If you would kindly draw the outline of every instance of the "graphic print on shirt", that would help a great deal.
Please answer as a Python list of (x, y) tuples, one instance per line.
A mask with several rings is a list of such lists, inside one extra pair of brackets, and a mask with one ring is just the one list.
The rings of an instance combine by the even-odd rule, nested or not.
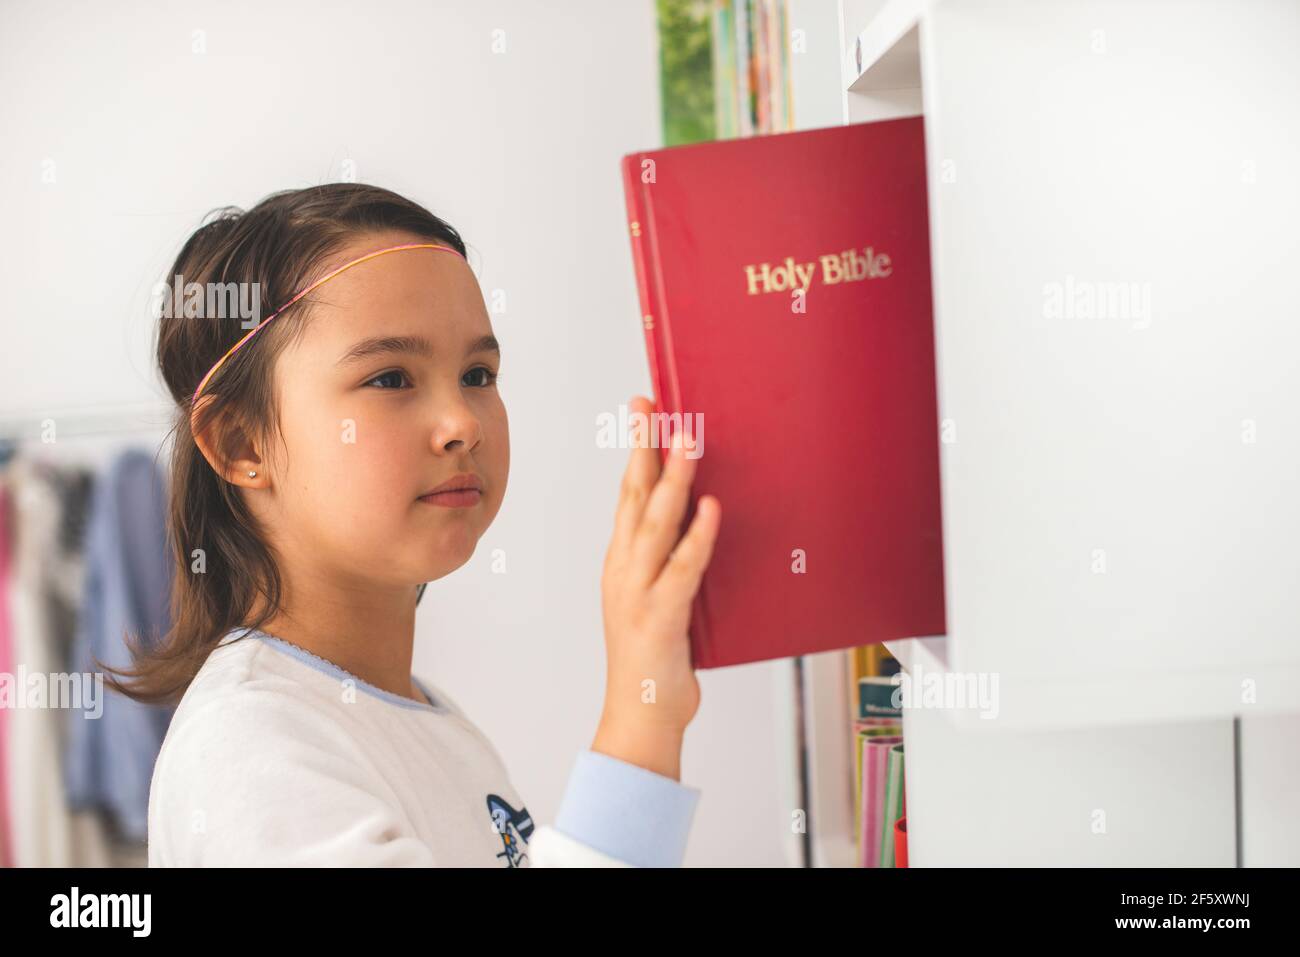
[(495, 856), (506, 858), (506, 867), (517, 867), (528, 857), (523, 851), (521, 840), (526, 845), (535, 827), (526, 806), (516, 811), (506, 800), (495, 794), (487, 794), (487, 808), (495, 830), (501, 836), (503, 843), (503, 851)]

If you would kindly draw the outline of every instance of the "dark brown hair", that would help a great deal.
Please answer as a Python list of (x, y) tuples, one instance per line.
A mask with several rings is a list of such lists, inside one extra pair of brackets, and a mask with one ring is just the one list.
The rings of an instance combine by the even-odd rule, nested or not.
[[(109, 685), (141, 703), (171, 703), (181, 696), (215, 644), (233, 628), (260, 628), (280, 606), (282, 582), (272, 555), (237, 490), (215, 471), (195, 444), (191, 421), (191, 399), (203, 375), (247, 330), (236, 315), (229, 318), (160, 318), (157, 337), (157, 362), (176, 407), (172, 449), (168, 533), (175, 560), (169, 631), (157, 642), (129, 636), (134, 667), (122, 670), (104, 667)], [(327, 260), (349, 243), (371, 233), (402, 232), (424, 241), (444, 243), (465, 256), (465, 245), (456, 229), (418, 204), (383, 188), (353, 183), (338, 183), (272, 193), (246, 212), (230, 206), (212, 211), (185, 243), (164, 281), (171, 285), (179, 275), (185, 283), (257, 283), (264, 317), (310, 283)], [(310, 312), (311, 294), (283, 312), (221, 366), (200, 395), (199, 433), (215, 421), (239, 424), (248, 436), (267, 442), (279, 432), (272, 373), (277, 356), (301, 329)], [(202, 549), (203, 572), (192, 570)], [(124, 683), (112, 673), (132, 679)]]

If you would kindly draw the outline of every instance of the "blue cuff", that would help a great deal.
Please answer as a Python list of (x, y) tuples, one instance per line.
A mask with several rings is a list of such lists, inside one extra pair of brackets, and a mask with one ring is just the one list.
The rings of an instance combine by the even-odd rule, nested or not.
[(590, 749), (578, 755), (554, 825), (556, 830), (609, 856), (638, 867), (681, 867), (687, 839), (700, 791), (649, 770)]

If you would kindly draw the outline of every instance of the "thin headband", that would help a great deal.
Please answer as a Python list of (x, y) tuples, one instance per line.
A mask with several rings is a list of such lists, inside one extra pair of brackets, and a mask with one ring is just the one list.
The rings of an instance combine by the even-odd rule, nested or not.
[(381, 255), (401, 250), (425, 248), (450, 252), (464, 258), (457, 250), (441, 244), (425, 243), (414, 243), (389, 247), (366, 254), (353, 260), (334, 270), (297, 293), (286, 303), (252, 329), (232, 346), (209, 370), (202, 378), (191, 400), (192, 406), (210, 379), (230, 357), (259, 331), (281, 313), (313, 290), (351, 267)]

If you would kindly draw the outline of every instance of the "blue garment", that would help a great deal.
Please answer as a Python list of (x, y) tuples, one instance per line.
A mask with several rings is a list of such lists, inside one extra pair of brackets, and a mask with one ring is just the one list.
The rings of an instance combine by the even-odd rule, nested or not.
[[(130, 667), (133, 662), (125, 637), (130, 633), (155, 642), (170, 629), (171, 562), (166, 529), (166, 488), (150, 454), (135, 448), (120, 453), (97, 479), (92, 495), (85, 544), (84, 598), (72, 652), (71, 669), (80, 673), (99, 672), (94, 659), (114, 668)], [(104, 684), (99, 717), (88, 717), (86, 711), (70, 712), (65, 756), (65, 786), (70, 809), (98, 808), (106, 812), (117, 833), (126, 840), (146, 841), (149, 790), (154, 765), (175, 706), (143, 704), (114, 691)]]
[(637, 867), (680, 867), (700, 791), (642, 767), (590, 750), (580, 753), (573, 769), (554, 826), (556, 830), (603, 853)]

